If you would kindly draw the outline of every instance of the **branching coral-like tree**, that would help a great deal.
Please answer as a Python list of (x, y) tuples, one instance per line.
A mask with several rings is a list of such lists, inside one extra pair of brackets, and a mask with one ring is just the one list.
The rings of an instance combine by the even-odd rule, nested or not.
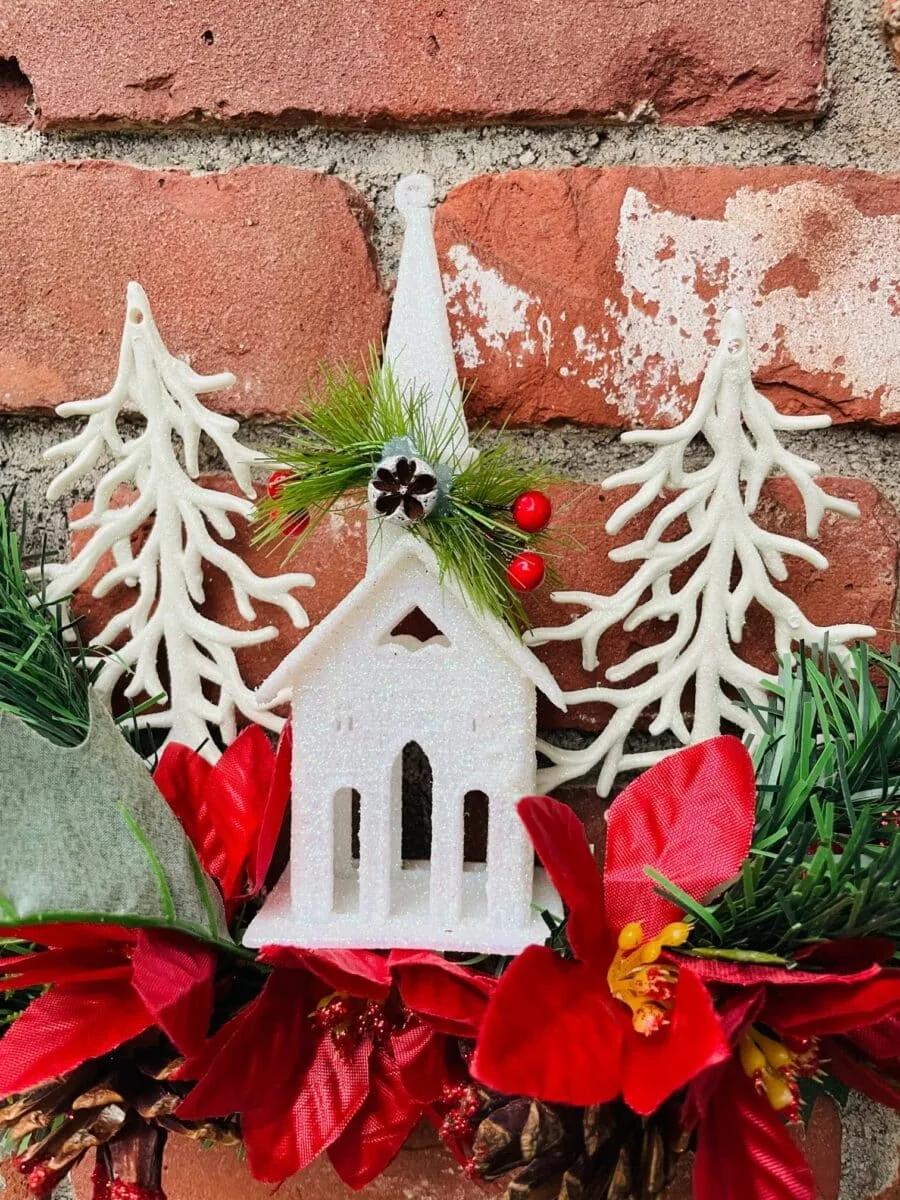
[[(682, 743), (696, 742), (719, 733), (724, 722), (751, 730), (755, 719), (737, 701), (741, 689), (755, 700), (763, 699), (761, 672), (736, 654), (751, 602), (758, 603), (773, 616), (777, 656), (787, 655), (793, 643), (821, 644), (827, 635), (829, 645), (839, 650), (850, 640), (874, 635), (866, 625), (817, 626), (807, 619), (796, 603), (772, 584), (787, 579), (786, 556), (797, 557), (822, 570), (829, 564), (819, 551), (801, 541), (762, 529), (754, 520), (763, 483), (775, 470), (787, 475), (799, 489), (805, 507), (807, 536), (815, 538), (826, 510), (857, 518), (858, 510), (854, 503), (827, 494), (813, 480), (819, 466), (783, 448), (777, 433), (826, 427), (831, 418), (784, 416), (752, 386), (744, 319), (732, 309), (721, 322), (721, 341), (704, 378), (695, 408), (683, 423), (671, 429), (627, 432), (622, 440), (657, 447), (645, 464), (619, 473), (603, 482), (606, 489), (638, 485), (634, 494), (617, 508), (605, 528), (613, 535), (660, 497), (671, 493), (642, 538), (610, 553), (613, 561), (641, 563), (616, 595), (600, 596), (587, 592), (558, 592), (553, 597), (558, 603), (584, 606), (588, 611), (567, 625), (532, 631), (531, 643), (582, 640), (584, 669), (597, 670), (599, 638), (620, 621), (627, 632), (655, 618), (675, 623), (665, 641), (638, 651), (606, 671), (606, 679), (614, 685), (652, 667), (647, 681), (624, 687), (597, 686), (566, 694), (568, 705), (590, 702), (610, 704), (614, 711), (608, 725), (591, 745), (577, 751), (539, 744), (554, 765), (542, 772), (541, 785), (548, 789), (600, 766), (598, 792), (607, 795), (619, 771), (643, 768), (658, 760), (666, 751), (625, 753), (625, 742), (641, 712), (652, 705), (658, 711), (649, 728), (654, 737), (669, 731)], [(684, 469), (686, 448), (701, 434), (711, 450), (710, 462), (696, 470)], [(677, 591), (672, 590), (673, 571), (699, 556), (691, 575)], [(684, 694), (690, 683), (694, 686), (693, 718), (690, 728), (683, 713)], [(678, 520), (686, 520), (687, 533), (664, 542), (664, 536)]]
[[(114, 615), (92, 641), (94, 646), (116, 647), (115, 653), (104, 654), (95, 687), (106, 699), (127, 673), (126, 697), (168, 695), (165, 707), (142, 715), (142, 725), (168, 729), (168, 739), (203, 748), (208, 759), (219, 755), (208, 735), (208, 724), (216, 726), (227, 743), (236, 735), (236, 712), (275, 730), (282, 721), (260, 707), (240, 676), (234, 651), (277, 637), (275, 626), (239, 631), (206, 619), (199, 610), (204, 600), (204, 562), (220, 570), (229, 578), (238, 612), (248, 622), (256, 619), (253, 600), (280, 606), (298, 628), (308, 624), (307, 615), (291, 590), (314, 585), (307, 573), (260, 577), (222, 543), (236, 536), (232, 518), (250, 519), (253, 501), (197, 484), (201, 435), (211, 438), (245, 496), (255, 497), (249, 466), (262, 455), (236, 442), (237, 421), (205, 408), (197, 394), (220, 390), (236, 382), (230, 372), (204, 377), (166, 350), (142, 287), (130, 282), (117, 377), (111, 390), (100, 398), (63, 404), (56, 410), (61, 417), (88, 417), (83, 431), (46, 452), (50, 460), (73, 460), (51, 483), (47, 498), (56, 499), (108, 458), (114, 460), (97, 485), (90, 513), (72, 523), (72, 529), (95, 530), (73, 561), (48, 568), (48, 599), (64, 599), (92, 577), (108, 553), (113, 562), (92, 588), (97, 599), (123, 584), (135, 591), (133, 602)], [(143, 418), (143, 424), (130, 439), (118, 427), (123, 414)], [(130, 485), (138, 493), (126, 503), (116, 503), (115, 492), (122, 485)], [(161, 682), (160, 663), (164, 657), (168, 686)]]

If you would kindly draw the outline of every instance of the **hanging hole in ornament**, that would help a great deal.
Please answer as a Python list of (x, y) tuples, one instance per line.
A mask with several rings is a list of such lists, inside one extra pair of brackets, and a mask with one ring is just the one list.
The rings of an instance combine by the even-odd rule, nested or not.
[(433, 773), (429, 758), (417, 742), (409, 742), (403, 749), (401, 757), (402, 776), (401, 795), (401, 857), (404, 868), (417, 862), (430, 860), (432, 840)]
[(738, 338), (731, 338), (727, 343), (727, 349), (729, 354), (733, 356), (738, 354), (744, 349), (744, 343), (742, 339)]
[(144, 314), (139, 308), (131, 308), (128, 313), (128, 318), (131, 323), (136, 324), (142, 324), (144, 319)]
[(464, 840), (463, 855), (466, 866), (483, 866), (487, 859), (487, 845), (489, 798), (486, 793), (480, 790), (471, 790), (466, 792), (463, 800), (464, 818)]
[(379, 639), (379, 644), (397, 645), (411, 652), (419, 651), (425, 646), (435, 646), (450, 647), (450, 640), (431, 619), (418, 607), (414, 607), (386, 634)]

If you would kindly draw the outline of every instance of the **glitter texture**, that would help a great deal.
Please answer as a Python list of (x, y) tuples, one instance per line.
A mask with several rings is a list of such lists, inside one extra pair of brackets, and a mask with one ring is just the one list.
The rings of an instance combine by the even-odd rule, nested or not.
[[(532, 847), (516, 812), (517, 801), (535, 790), (536, 690), (564, 708), (562, 693), (546, 667), (498, 620), (475, 612), (456, 586), (441, 577), (431, 549), (407, 532), (376, 518), (370, 509), (369, 567), (366, 577), (296, 648), (259, 689), (262, 703), (290, 689), (294, 735), (291, 865), (245, 936), (247, 945), (279, 944), (316, 947), (425, 947), (509, 954), (546, 938), (547, 929), (534, 906), (562, 909), (542, 870), (535, 870)], [(455, 469), (471, 459), (431, 227), (431, 181), (418, 175), (399, 182), (396, 198), (407, 224), (386, 356), (403, 387), (428, 388), (432, 424), (446, 433), (451, 421), (446, 461)], [(403, 749), (414, 743), (426, 754), (431, 773), (430, 860), (410, 862), (402, 859), (404, 812)], [(464, 862), (465, 796), (473, 791), (487, 795), (487, 862)]]

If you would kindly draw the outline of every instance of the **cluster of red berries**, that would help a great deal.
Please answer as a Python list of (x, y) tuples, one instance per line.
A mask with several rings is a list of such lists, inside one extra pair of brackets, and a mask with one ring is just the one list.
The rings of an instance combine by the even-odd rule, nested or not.
[[(287, 469), (279, 469), (271, 474), (267, 481), (266, 488), (269, 498), (275, 500), (280, 496), (286, 483), (293, 478), (293, 472)], [(310, 514), (304, 511), (292, 515), (284, 525), (283, 532), (286, 536), (299, 537), (306, 531), (310, 522)], [(278, 519), (278, 512), (272, 512), (273, 521)]]
[[(543, 493), (534, 490), (524, 492), (517, 498), (512, 507), (512, 515), (517, 526), (524, 531), (534, 533), (542, 531), (549, 523), (552, 512), (551, 500)], [(507, 568), (507, 577), (512, 588), (521, 593), (528, 593), (540, 586), (544, 579), (546, 571), (545, 562), (541, 555), (533, 551), (523, 551), (514, 557)]]
[(33, 1166), (25, 1161), (18, 1163), (18, 1168), (25, 1177), (25, 1183), (31, 1195), (41, 1200), (51, 1195), (62, 1180), (66, 1170), (53, 1169), (43, 1163), (39, 1163)]
[(472, 1131), (472, 1123), (479, 1110), (480, 1106), (476, 1089), (470, 1084), (451, 1085), (447, 1084), (443, 1089), (437, 1105), (448, 1110), (439, 1129), (440, 1136), (447, 1142), (468, 1137)]
[[(534, 489), (522, 493), (513, 504), (511, 512), (516, 525), (525, 532), (538, 533), (548, 526), (552, 512), (551, 500), (543, 493)], [(528, 593), (539, 587), (545, 578), (546, 566), (541, 554), (526, 550), (516, 555), (508, 565), (507, 576), (511, 587), (517, 592)], [(307, 529), (310, 522), (309, 512), (303, 511), (291, 515), (284, 525), (282, 531), (288, 537), (300, 537)], [(274, 500), (279, 498), (287, 482), (294, 476), (289, 469), (279, 469), (269, 476), (266, 487), (268, 496)], [(273, 511), (273, 520), (280, 519), (278, 513)]]
[(387, 1012), (384, 1006), (374, 1001), (367, 1001), (340, 994), (336, 994), (320, 1004), (313, 1014), (313, 1023), (320, 1030), (329, 1034), (336, 1049), (343, 1055), (349, 1055), (367, 1036), (376, 1046), (382, 1044), (404, 1021), (402, 1013), (392, 1015)]

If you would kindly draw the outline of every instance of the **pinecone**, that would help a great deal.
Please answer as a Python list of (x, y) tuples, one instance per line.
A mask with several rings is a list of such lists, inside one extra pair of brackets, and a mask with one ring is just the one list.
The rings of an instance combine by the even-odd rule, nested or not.
[(35, 1197), (47, 1197), (92, 1148), (98, 1152), (94, 1177), (94, 1200), (164, 1200), (161, 1183), (163, 1149), (170, 1131), (198, 1139), (238, 1144), (239, 1138), (234, 1122), (185, 1123), (173, 1114), (191, 1086), (170, 1079), (180, 1062), (168, 1044), (157, 1035), (149, 1034), (110, 1054), (81, 1065), (66, 1076), (47, 1083), (0, 1106), (0, 1135), (5, 1143), (19, 1148), (15, 1163)]
[(474, 1174), (489, 1182), (518, 1171), (507, 1187), (502, 1200), (653, 1200), (661, 1195), (673, 1178), (678, 1157), (687, 1149), (689, 1137), (677, 1124), (677, 1105), (665, 1106), (650, 1118), (640, 1118), (619, 1101), (583, 1109), (548, 1104), (522, 1097), (510, 1099), (483, 1094), (484, 1114), (476, 1129), (472, 1162)]

